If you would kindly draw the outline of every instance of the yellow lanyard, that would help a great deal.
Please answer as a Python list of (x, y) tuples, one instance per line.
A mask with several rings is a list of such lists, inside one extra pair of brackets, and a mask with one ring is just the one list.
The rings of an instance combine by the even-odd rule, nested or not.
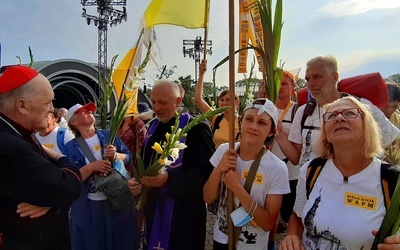
[(279, 121), (282, 122), (282, 121), (286, 115), (289, 109), (293, 104), (292, 100), (291, 102), (290, 100), (289, 103), (287, 105), (280, 118)]

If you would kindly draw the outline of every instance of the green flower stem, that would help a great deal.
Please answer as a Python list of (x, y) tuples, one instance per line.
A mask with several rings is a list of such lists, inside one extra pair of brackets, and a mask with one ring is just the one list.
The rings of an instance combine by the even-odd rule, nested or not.
[(395, 191), (391, 199), (391, 201), (385, 216), (377, 234), (371, 249), (376, 250), (378, 244), (383, 242), (386, 237), (396, 234), (399, 229), (400, 223), (400, 178), (399, 178), (396, 185)]
[[(137, 171), (134, 167), (134, 175), (136, 180), (140, 183), (144, 176), (153, 176), (157, 175), (162, 168), (166, 166), (166, 164), (160, 164), (159, 160), (162, 159), (164, 160), (170, 157), (175, 146), (178, 141), (184, 137), (186, 137), (189, 130), (202, 121), (216, 115), (224, 112), (231, 107), (227, 106), (214, 110), (210, 110), (195, 118), (182, 129), (179, 128), (180, 114), (177, 114), (174, 125), (172, 127), (170, 136), (166, 140), (163, 146), (163, 152), (157, 156), (153, 158), (153, 163), (146, 170), (144, 167), (143, 161), (138, 152), (136, 155), (138, 167)], [(136, 208), (139, 209), (144, 205), (148, 191), (149, 191), (150, 187), (143, 187), (142, 192), (140, 195)]]

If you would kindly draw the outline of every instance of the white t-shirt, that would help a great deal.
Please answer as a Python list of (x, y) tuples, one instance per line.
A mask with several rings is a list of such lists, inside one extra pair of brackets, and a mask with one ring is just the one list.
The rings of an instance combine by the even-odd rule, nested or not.
[(58, 125), (58, 126), (62, 128), (69, 129), (68, 124), (64, 117), (61, 117), (61, 119)]
[(310, 162), (307, 162), (300, 170), (294, 212), (302, 219), (304, 227), (303, 240), (306, 249), (370, 249), (374, 239), (374, 237), (371, 232), (379, 228), (386, 212), (382, 191), (380, 173), (380, 169), (381, 161), (375, 157), (369, 166), (359, 173), (349, 177), (347, 183), (344, 182), (344, 178), (331, 159), (328, 160), (317, 178), (308, 200), (306, 196), (306, 178), (307, 168)]
[[(300, 167), (306, 162), (317, 157), (315, 154), (314, 147), (317, 140), (320, 134), (320, 128), (322, 120), (322, 116), (324, 112), (324, 108), (317, 105), (314, 110), (311, 116), (308, 116), (304, 124), (304, 128), (302, 132), (301, 127), (301, 122), (306, 105), (302, 105), (298, 110), (293, 121), (292, 127), (290, 131), (288, 139), (293, 142), (298, 144), (302, 144), (302, 150), (299, 163)], [(382, 145), (386, 146), (388, 145), (399, 136), (400, 132), (384, 115), (382, 111), (380, 110), (367, 99), (361, 98), (360, 101), (368, 106), (372, 112), (373, 116), (379, 127), (382, 133)]]
[[(101, 145), (97, 133), (95, 133), (95, 135), (85, 140), (87, 144), (91, 150), (96, 160), (102, 160), (103, 158), (101, 150)], [(107, 200), (106, 196), (102, 192), (97, 189), (95, 179), (93, 174), (89, 178), (89, 182), (90, 182), (89, 186), (89, 190), (87, 198), (91, 200)], [(85, 156), (86, 163), (89, 164), (90, 162)]]
[[(282, 127), (284, 132), (288, 134), (289, 134), (292, 126), (292, 115), (293, 109), (295, 105), (292, 105), (288, 110), (284, 117), (282, 121)], [(289, 175), (289, 180), (297, 180), (299, 171), (299, 169), (297, 165), (293, 165), (290, 161), (287, 161), (286, 164), (288, 169)], [(284, 160), (285, 158), (288, 160), (284, 153), (282, 151), (277, 142), (275, 141), (271, 150), (272, 153), (276, 155), (279, 159)], [(277, 109), (279, 117), (283, 114), (284, 110), (285, 109)]]
[[(264, 207), (267, 194), (285, 194), (290, 192), (288, 177), (288, 171), (284, 162), (279, 159), (269, 151), (268, 151), (262, 156), (258, 170), (256, 174), (256, 178), (252, 186), (250, 193), (251, 197), (256, 201), (258, 205)], [(269, 233), (264, 231), (258, 226), (253, 226), (252, 223), (248, 223), (243, 226), (237, 245), (237, 249), (267, 249)], [(223, 244), (228, 244), (227, 227), (227, 193), (225, 189), (219, 200), (219, 208), (217, 214), (217, 219), (214, 226), (214, 240)], [(237, 160), (237, 168), (240, 172), (241, 182), (244, 185), (246, 176), (254, 160), (244, 161), (238, 157)], [(217, 167), (223, 155), (229, 147), (229, 144), (225, 143), (218, 148), (211, 158), (210, 161), (214, 167)], [(239, 201), (237, 197), (235, 197), (235, 209), (239, 206)], [(239, 144), (240, 143), (235, 143), (235, 149)]]
[[(59, 127), (55, 127), (51, 133), (45, 136), (40, 136), (39, 133), (36, 133), (36, 137), (40, 143), (50, 149), (56, 151), (54, 152), (62, 153), (59, 148), (58, 146), (57, 139), (57, 133), (60, 128)], [(67, 130), (65, 131), (64, 140), (64, 145), (71, 140), (74, 139), (74, 136), (71, 131)]]

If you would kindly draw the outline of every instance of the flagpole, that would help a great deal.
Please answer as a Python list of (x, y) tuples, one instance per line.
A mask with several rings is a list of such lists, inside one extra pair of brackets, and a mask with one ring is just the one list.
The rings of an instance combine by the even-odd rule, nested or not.
[[(230, 113), (229, 128), (229, 148), (234, 149), (234, 145), (235, 117), (235, 60), (235, 31), (235, 27), (234, 8), (235, 0), (229, 0), (229, 101), (231, 108), (229, 111)], [(227, 215), (228, 221), (228, 250), (234, 250), (234, 230), (233, 223), (231, 217)], [(228, 188), (228, 215), (230, 215), (233, 211), (233, 192)]]
[(203, 54), (203, 60), (206, 60), (207, 49), (208, 33), (209, 11), (209, 0), (206, 0), (205, 3), (205, 19), (204, 36)]
[(118, 100), (122, 100), (121, 99), (124, 93), (124, 86), (127, 82), (131, 71), (132, 69), (133, 64), (136, 57), (137, 52), (139, 48), (138, 47), (141, 40), (142, 36), (144, 33), (144, 29), (143, 27), (141, 32), (134, 48), (136, 48), (135, 53), (132, 57), (130, 63), (129, 62), (130, 67), (127, 72), (125, 78), (124, 82), (123, 83), (120, 95)]

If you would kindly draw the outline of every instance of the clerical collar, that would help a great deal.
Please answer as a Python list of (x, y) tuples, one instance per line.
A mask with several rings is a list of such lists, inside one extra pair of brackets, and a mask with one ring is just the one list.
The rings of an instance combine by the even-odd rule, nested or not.
[(0, 115), (3, 120), (13, 129), (23, 137), (26, 139), (27, 139), (31, 140), (31, 136), (33, 132), (23, 127), (22, 126), (11, 119), (4, 114), (0, 112)]

